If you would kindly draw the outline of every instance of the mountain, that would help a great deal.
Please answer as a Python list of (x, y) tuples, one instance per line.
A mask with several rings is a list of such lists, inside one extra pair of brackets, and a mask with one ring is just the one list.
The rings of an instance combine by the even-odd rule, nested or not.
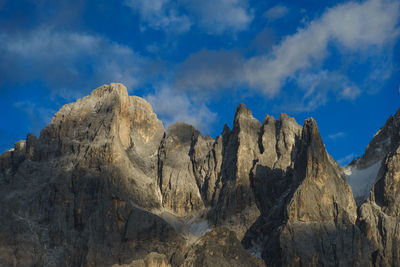
[(312, 118), (305, 120), (303, 127), (284, 113), (277, 119), (267, 115), (262, 124), (253, 117), (251, 112), (243, 103), (237, 107), (232, 129), (225, 125), (222, 134), (215, 139), (203, 135), (191, 125), (176, 123), (165, 130), (149, 103), (139, 97), (129, 96), (125, 87), (120, 84), (109, 84), (95, 89), (90, 95), (62, 107), (47, 126), (41, 131), (39, 139), (30, 133), (25, 140), (17, 142), (14, 149), (0, 155), (0, 266), (400, 266), (400, 134), (400, 111), (390, 118), (374, 137), (362, 157), (354, 160), (345, 168), (340, 167), (326, 151), (316, 123)]

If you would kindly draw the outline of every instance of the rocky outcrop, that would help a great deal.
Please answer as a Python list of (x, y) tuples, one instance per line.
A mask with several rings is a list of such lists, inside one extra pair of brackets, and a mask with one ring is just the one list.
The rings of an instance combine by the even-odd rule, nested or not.
[(198, 182), (195, 177), (193, 164), (191, 158), (191, 153), (193, 149), (193, 144), (201, 134), (194, 127), (183, 123), (177, 123), (170, 126), (164, 139), (161, 144), (159, 154), (159, 181), (163, 199), (163, 205), (165, 209), (180, 216), (190, 216), (204, 209), (204, 204), (200, 192)]
[(223, 267), (238, 266), (265, 266), (262, 260), (251, 256), (241, 245), (235, 234), (231, 231), (225, 228), (217, 228), (212, 232), (208, 233), (204, 236), (192, 247), (186, 252), (185, 259), (183, 266), (219, 266)]
[(266, 160), (266, 165), (257, 164), (254, 173), (255, 190), (262, 215), (248, 233), (244, 241), (245, 246), (250, 247), (257, 243), (261, 246), (263, 258), (268, 266), (293, 266), (350, 265), (358, 261), (358, 252), (352, 254), (353, 248), (357, 247), (358, 239), (353, 237), (361, 235), (355, 224), (357, 216), (355, 202), (350, 188), (343, 178), (339, 168), (332, 163), (326, 151), (314, 120), (307, 119), (300, 135), (296, 127), (292, 127), (294, 134), (288, 143), (292, 144), (292, 162), (290, 166), (280, 165), (276, 166)]
[(126, 88), (118, 83), (96, 89), (91, 95), (72, 103), (64, 106), (55, 116), (50, 124), (42, 131), (39, 140), (29, 134), (26, 143), (18, 143), (15, 150), (3, 156), (2, 164), (1, 195), (1, 233), (3, 237), (0, 245), (1, 259), (5, 265), (60, 265), (75, 266), (83, 264), (89, 266), (125, 262), (149, 253), (156, 247), (170, 258), (174, 250), (167, 248), (170, 241), (176, 247), (183, 241), (168, 224), (160, 222), (147, 230), (162, 228), (161, 232), (155, 232), (151, 240), (160, 240), (157, 242), (148, 242), (145, 247), (129, 238), (131, 219), (139, 217), (157, 220), (157, 216), (149, 212), (139, 213), (139, 209), (158, 210), (162, 206), (161, 194), (157, 181), (159, 145), (164, 135), (163, 125), (152, 111), (151, 106), (143, 99), (128, 96)]
[(366, 150), (366, 152), (360, 161), (360, 164), (372, 164), (374, 161), (379, 160), (384, 156), (376, 177), (376, 182), (373, 186), (368, 198), (366, 202), (361, 205), (358, 223), (368, 239), (370, 246), (370, 265), (379, 266), (395, 266), (400, 265), (400, 198), (399, 194), (400, 186), (400, 109), (394, 116), (389, 118), (385, 125), (378, 132)]
[[(354, 225), (357, 217), (357, 209), (350, 186), (346, 183), (336, 166), (332, 164), (326, 151), (314, 120), (310, 119), (305, 121), (293, 172), (288, 173), (288, 178), (298, 185), (289, 195), (285, 209), (285, 223), (280, 234), (281, 259), (283, 265), (317, 266), (342, 265), (346, 266), (360, 263), (358, 256), (359, 244), (358, 244), (360, 233), (358, 228)], [(267, 246), (264, 252), (268, 254), (270, 250)]]
[(148, 103), (139, 97), (129, 96), (125, 87), (119, 83), (99, 87), (88, 96), (62, 107), (38, 138), (28, 133), (26, 140), (17, 142), (14, 148), (0, 156), (0, 266), (264, 266), (400, 266), (400, 196), (400, 111), (390, 118), (369, 144), (364, 155), (345, 168), (340, 167), (326, 151), (315, 121), (308, 118), (302, 127), (286, 114), (281, 114), (280, 120), (266, 116), (262, 124), (253, 117), (250, 110), (242, 104), (237, 107), (232, 129), (225, 126), (221, 135), (214, 139), (203, 135), (192, 126), (182, 123), (173, 124), (166, 131)]
[(222, 186), (219, 192), (218, 201), (210, 214), (211, 221), (217, 225), (225, 225), (235, 232), (239, 239), (242, 239), (245, 233), (257, 219), (260, 213), (256, 205), (254, 195), (250, 181), (250, 172), (256, 159), (260, 153), (259, 140), (261, 129), (260, 123), (252, 117), (251, 111), (242, 104), (237, 107), (232, 132), (225, 128), (224, 130), (223, 139), (221, 171), (218, 178)]
[(163, 254), (161, 254), (154, 252), (150, 252), (144, 259), (136, 260), (132, 261), (130, 264), (125, 264), (119, 265), (121, 264), (115, 264), (111, 266), (113, 267), (169, 267), (171, 266), (168, 261), (167, 257)]
[(363, 156), (355, 159), (345, 168), (346, 179), (353, 189), (354, 196), (359, 206), (367, 200), (370, 194), (371, 189), (379, 179), (379, 170), (387, 164), (386, 157), (399, 147), (399, 133), (400, 131), (399, 120), (400, 115), (399, 110), (394, 116), (390, 116), (383, 127), (375, 134), (372, 140), (367, 147)]

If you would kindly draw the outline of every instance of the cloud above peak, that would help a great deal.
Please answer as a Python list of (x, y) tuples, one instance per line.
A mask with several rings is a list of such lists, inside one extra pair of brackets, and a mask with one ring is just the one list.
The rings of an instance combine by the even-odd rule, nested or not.
[(180, 1), (193, 16), (194, 16), (200, 27), (204, 28), (209, 33), (219, 34), (228, 31), (236, 32), (246, 30), (253, 18), (253, 16), (249, 8), (247, 0), (194, 0), (184, 1)]
[(132, 0), (125, 0), (125, 5), (129, 7), (139, 15), (144, 27), (148, 27), (157, 30), (163, 30), (167, 32), (182, 33), (189, 31), (192, 26), (196, 26), (204, 30), (210, 34), (220, 34), (226, 32), (237, 32), (245, 30), (252, 21), (253, 16), (249, 8), (247, 0), (156, 0), (152, 1)]
[(246, 65), (246, 77), (252, 87), (258, 88), (267, 95), (275, 95), (286, 82), (288, 78), (296, 78), (300, 71), (318, 69), (320, 69), (322, 63), (329, 55), (328, 48), (331, 43), (337, 46), (342, 53), (363, 51), (370, 48), (376, 49), (386, 44), (398, 36), (399, 30), (396, 26), (399, 19), (399, 2), (382, 0), (370, 0), (362, 3), (356, 3), (352, 2), (340, 5), (327, 10), (320, 18), (310, 22), (306, 27), (298, 30), (295, 34), (287, 36), (282, 42), (275, 46), (270, 54), (250, 59)]
[(234, 51), (230, 51), (222, 50), (218, 51), (202, 50), (191, 55), (178, 66), (177, 74), (175, 78), (175, 85), (177, 89), (190, 91), (200, 93), (205, 91), (208, 92), (212, 91), (216, 92), (229, 87), (234, 87), (241, 83), (240, 77), (242, 76), (243, 71), (242, 67), (245, 59), (238, 53)]
[(178, 33), (187, 32), (193, 24), (190, 19), (187, 15), (179, 14), (177, 4), (176, 2), (168, 0), (154, 0), (150, 1), (134, 0), (125, 0), (124, 4), (131, 8), (134, 12), (138, 13), (141, 19), (145, 26), (153, 29), (160, 30), (165, 30), (169, 32), (173, 32)]
[(200, 100), (188, 94), (184, 94), (173, 89), (168, 86), (163, 85), (153, 93), (146, 96), (145, 97), (153, 107), (157, 115), (163, 122), (166, 128), (175, 122), (184, 122), (194, 126), (204, 134), (209, 133), (210, 129), (217, 118), (217, 114), (213, 112)]
[[(379, 58), (384, 59), (385, 67), (372, 64), (364, 70), (369, 70), (363, 77), (365, 84), (370, 83), (369, 78), (382, 83), (390, 74), (390, 69), (393, 52), (393, 41), (397, 40), (400, 32), (398, 27), (400, 12), (399, 8), (400, 2), (388, 0), (368, 0), (364, 2), (349, 2), (327, 9), (324, 13), (293, 33), (286, 36), (269, 51), (247, 58), (234, 51), (219, 50), (219, 51), (202, 50), (189, 56), (178, 68), (176, 83), (177, 88), (195, 91), (215, 91), (219, 89), (232, 88), (242, 85), (252, 91), (258, 92), (268, 98), (277, 97), (288, 84), (296, 86), (300, 94), (296, 94), (297, 106), (292, 106), (298, 111), (311, 111), (328, 102), (330, 96), (334, 95), (337, 100), (355, 100), (365, 88), (359, 87), (364, 83), (359, 81), (355, 82), (350, 74), (352, 64), (365, 64), (365, 58), (371, 58), (377, 55), (373, 62), (380, 62)], [(275, 10), (266, 11), (272, 16), (276, 13), (282, 14), (288, 12), (277, 6)], [(374, 75), (374, 73), (382, 73), (381, 69), (385, 69), (385, 75)], [(327, 60), (336, 61), (336, 65), (331, 63), (326, 64)], [(332, 59), (332, 48), (336, 58)]]
[(61, 32), (46, 28), (39, 28), (22, 34), (0, 34), (0, 72), (21, 83), (30, 82), (41, 76), (42, 81), (54, 94), (69, 98), (81, 97), (95, 86), (112, 82), (121, 82), (131, 89), (140, 84), (141, 69), (147, 61), (129, 47), (112, 41), (101, 36), (75, 32)]

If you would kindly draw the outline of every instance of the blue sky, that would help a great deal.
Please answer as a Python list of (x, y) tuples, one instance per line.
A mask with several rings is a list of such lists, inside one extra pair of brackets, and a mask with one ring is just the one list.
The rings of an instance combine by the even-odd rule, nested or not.
[(80, 1), (24, 0), (18, 1), (0, 0), (0, 151), (6, 151), (30, 132), (37, 135), (62, 105), (84, 96), (102, 84), (121, 82), (126, 85), (131, 95), (137, 95), (147, 99), (166, 126), (178, 120), (194, 125), (204, 133), (214, 137), (220, 134), (226, 122), (231, 127), (236, 106), (243, 101), (261, 122), (266, 114), (278, 117), (283, 112), (295, 117), (301, 125), (307, 116), (316, 119), (328, 152), (342, 165), (361, 155), (374, 134), (399, 107), (400, 63), (400, 1), (386, 0), (346, 1), (292, 1), (212, 0), (161, 0), (143, 1), (135, 0), (113, 1), (94, 0)]

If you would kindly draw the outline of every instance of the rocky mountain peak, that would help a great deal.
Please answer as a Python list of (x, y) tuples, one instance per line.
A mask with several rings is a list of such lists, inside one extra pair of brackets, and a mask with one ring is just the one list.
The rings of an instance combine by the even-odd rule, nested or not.
[(312, 144), (310, 143), (316, 139), (313, 138), (317, 138), (317, 140), (320, 144), (322, 141), (322, 139), (320, 143), (320, 139), (321, 139), (319, 132), (316, 121), (312, 118), (307, 118), (304, 122), (302, 137), (303, 137), (302, 140), (303, 140), (308, 144)]
[(128, 94), (127, 89), (123, 84), (117, 83), (112, 83), (108, 85), (103, 85), (99, 87), (92, 91), (93, 92), (89, 95), (95, 96), (99, 98), (104, 97), (108, 97), (112, 94), (115, 94), (120, 97), (125, 99), (128, 98)]
[(260, 128), (261, 124), (254, 117), (253, 119), (252, 113), (249, 108), (246, 107), (245, 104), (241, 103), (236, 109), (235, 118), (234, 116), (233, 131), (235, 132), (240, 130), (243, 131), (252, 131), (256, 129), (254, 128)]
[[(397, 248), (400, 243), (400, 185), (400, 109), (376, 134), (357, 165), (345, 170), (346, 180), (341, 167), (328, 155), (314, 118), (306, 119), (303, 126), (283, 112), (278, 119), (267, 115), (261, 125), (243, 103), (237, 107), (232, 130), (225, 125), (221, 135), (215, 139), (203, 136), (193, 126), (178, 122), (170, 126), (166, 132), (149, 103), (140, 97), (130, 96), (122, 84), (109, 84), (95, 89), (90, 95), (62, 107), (48, 126), (43, 129), (39, 139), (29, 133), (26, 140), (17, 142), (14, 149), (0, 155), (0, 266), (44, 266), (121, 266), (127, 265), (184, 266), (262, 266), (263, 262), (271, 266), (398, 266), (400, 259)], [(364, 199), (355, 206), (356, 190), (362, 184), (368, 184)], [(354, 198), (349, 184), (355, 178), (358, 182), (353, 185)]]
[[(362, 156), (353, 160), (345, 169), (346, 181), (352, 186), (355, 199), (359, 205), (365, 202), (370, 195), (371, 190), (379, 179), (381, 179), (383, 172), (382, 167), (386, 164), (387, 166), (388, 155), (395, 153), (400, 144), (400, 108), (394, 116), (390, 116), (384, 125), (373, 137)], [(382, 190), (375, 190), (376, 193)]]
[(390, 116), (387, 120), (385, 124), (374, 136), (372, 140), (367, 147), (364, 154), (357, 163), (358, 168), (363, 169), (370, 166), (383, 159), (388, 152), (392, 150), (397, 146), (400, 141), (400, 110), (398, 110), (394, 116)]
[(181, 122), (177, 122), (169, 126), (169, 127), (166, 134), (167, 138), (170, 136), (177, 138), (179, 143), (184, 144), (188, 144), (190, 145), (193, 141), (195, 139), (200, 135), (200, 132), (191, 125)]
[[(341, 173), (331, 161), (323, 143), (316, 123), (314, 119), (310, 118), (305, 120), (302, 133), (302, 141), (296, 157), (293, 178), (298, 179), (301, 184), (294, 194), (294, 199), (290, 206), (289, 217), (294, 216), (291, 218), (301, 221), (322, 221), (329, 220), (333, 221), (340, 220), (346, 223), (350, 222), (354, 223), (356, 219), (356, 206), (351, 191), (350, 187), (343, 179)], [(301, 206), (304, 213), (301, 216), (297, 210)], [(336, 213), (332, 211), (332, 207), (336, 207)], [(315, 199), (322, 200), (315, 203)]]
[(327, 156), (323, 142), (320, 134), (318, 129), (316, 121), (312, 118), (309, 118), (304, 121), (304, 124), (302, 132), (302, 139), (303, 149), (307, 151), (312, 157), (316, 158), (321, 161), (327, 161)]
[(239, 116), (243, 115), (248, 116), (252, 116), (252, 113), (250, 109), (246, 107), (247, 106), (243, 103), (241, 103), (237, 106), (235, 114), (235, 121)]

